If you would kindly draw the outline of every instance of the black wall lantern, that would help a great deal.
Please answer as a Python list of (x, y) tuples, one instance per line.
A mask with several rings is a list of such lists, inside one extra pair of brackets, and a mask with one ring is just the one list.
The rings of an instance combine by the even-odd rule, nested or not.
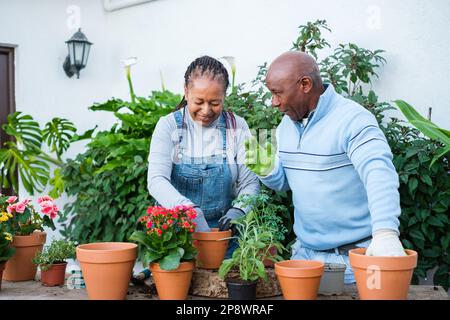
[(90, 50), (90, 48), (93, 43), (89, 42), (85, 35), (81, 32), (81, 28), (66, 42), (68, 45), (68, 51), (69, 53), (64, 62), (63, 67), (66, 74), (69, 78), (76, 74), (78, 79), (79, 77), (80, 70), (86, 67), (87, 62)]

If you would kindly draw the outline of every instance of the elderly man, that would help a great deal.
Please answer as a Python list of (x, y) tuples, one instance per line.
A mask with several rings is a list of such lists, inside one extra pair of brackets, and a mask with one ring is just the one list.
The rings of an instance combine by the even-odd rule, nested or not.
[(398, 187), (398, 176), (392, 163), (392, 154), (389, 146), (373, 115), (362, 106), (337, 94), (331, 84), (323, 84), (316, 61), (308, 54), (297, 52), (287, 52), (275, 59), (269, 68), (265, 82), (272, 95), (272, 104), (285, 115), (277, 129), (277, 151), (272, 154), (270, 146), (251, 148), (248, 141), (246, 165), (256, 173), (265, 185), (277, 191), (292, 190), (295, 213), (294, 229), (297, 239), (292, 248), (292, 259), (320, 260), (329, 263), (346, 263), (345, 283), (354, 283), (353, 272), (349, 264), (348, 250), (357, 247), (368, 247), (366, 254), (377, 256), (399, 256), (406, 255), (401, 244), (398, 233), (400, 209)]

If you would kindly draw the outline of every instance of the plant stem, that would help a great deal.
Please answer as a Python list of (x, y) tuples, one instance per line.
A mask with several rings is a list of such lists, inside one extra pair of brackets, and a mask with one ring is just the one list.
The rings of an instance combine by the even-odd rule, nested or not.
[(134, 105), (135, 102), (135, 95), (131, 78), (130, 67), (128, 67), (126, 68), (127, 80), (129, 85), (131, 100)]
[(56, 159), (52, 157), (44, 152), (40, 150), (39, 154), (36, 156), (42, 159), (52, 163), (59, 167), (62, 167), (63, 163), (64, 162), (60, 159)]

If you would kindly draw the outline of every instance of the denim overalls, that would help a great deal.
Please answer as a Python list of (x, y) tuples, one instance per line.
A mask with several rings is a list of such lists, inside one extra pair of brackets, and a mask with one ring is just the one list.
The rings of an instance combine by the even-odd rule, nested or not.
[[(185, 133), (186, 125), (184, 121), (186, 109), (186, 108), (174, 112), (179, 137), (178, 144), (175, 149), (174, 160), (171, 177), (171, 183), (181, 194), (200, 207), (210, 228), (217, 228), (219, 219), (231, 208), (232, 198), (232, 178), (226, 155), (227, 146), (226, 121), (224, 113), (220, 115), (219, 122), (217, 127), (220, 131), (222, 135), (222, 155), (216, 155), (205, 157), (190, 157), (185, 153), (186, 143)], [(231, 257), (232, 253), (237, 246), (237, 242), (234, 239), (229, 242), (226, 258)]]

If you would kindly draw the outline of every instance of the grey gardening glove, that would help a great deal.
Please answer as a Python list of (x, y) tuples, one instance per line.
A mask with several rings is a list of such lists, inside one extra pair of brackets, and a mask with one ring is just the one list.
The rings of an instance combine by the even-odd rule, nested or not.
[(228, 210), (226, 214), (220, 218), (218, 222), (219, 230), (220, 231), (225, 231), (231, 229), (232, 233), (232, 235), (235, 235), (236, 231), (236, 226), (231, 224), (231, 221), (239, 218), (245, 215), (245, 213), (243, 210), (233, 207)]
[(210, 230), (209, 226), (203, 213), (203, 212), (200, 207), (196, 206), (194, 208), (197, 214), (196, 218), (192, 220), (196, 223), (195, 233), (196, 232), (209, 232)]

